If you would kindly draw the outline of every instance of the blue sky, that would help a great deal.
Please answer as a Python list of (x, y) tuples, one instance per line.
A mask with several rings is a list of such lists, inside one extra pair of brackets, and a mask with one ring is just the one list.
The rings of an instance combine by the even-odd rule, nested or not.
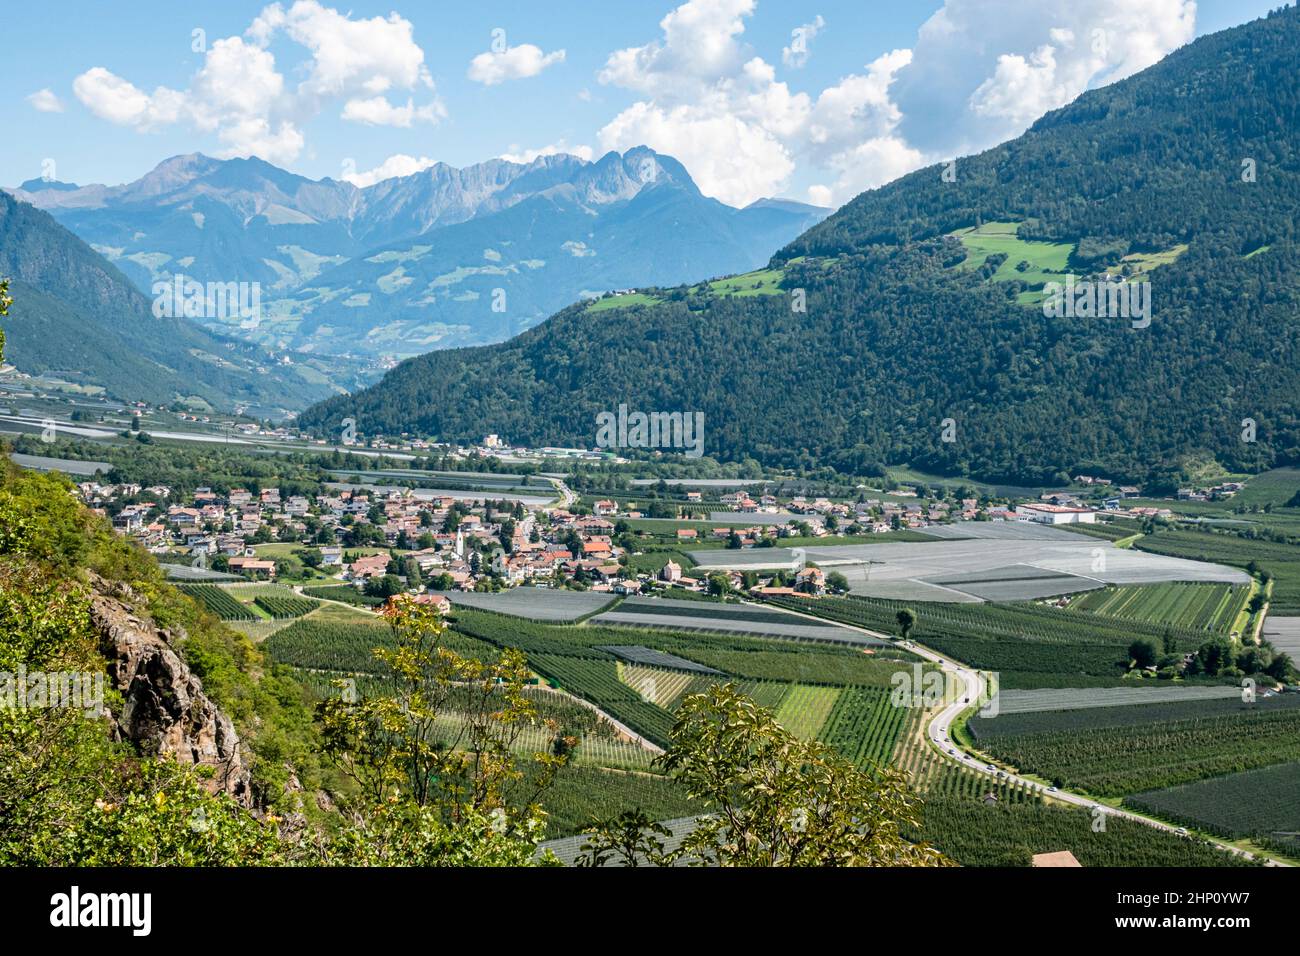
[(7, 133), (0, 182), (11, 186), (51, 168), (64, 181), (118, 183), (135, 179), (169, 156), (196, 151), (222, 156), (255, 154), (311, 178), (351, 176), (360, 184), (438, 160), (461, 166), (504, 154), (523, 159), (544, 148), (595, 155), (644, 143), (683, 160), (705, 192), (737, 205), (771, 194), (834, 205), (923, 164), (981, 149), (1021, 132), (1036, 117), (1087, 89), (1141, 69), (1191, 38), (1261, 16), (1279, 0), (797, 0), (638, 0), (448, 3), (360, 2), (338, 7), (314, 0), (275, 4), (238, 0), (186, 3), (135, 0), (128, 5), (50, 0), (29, 16), (8, 15), (0, 83)]

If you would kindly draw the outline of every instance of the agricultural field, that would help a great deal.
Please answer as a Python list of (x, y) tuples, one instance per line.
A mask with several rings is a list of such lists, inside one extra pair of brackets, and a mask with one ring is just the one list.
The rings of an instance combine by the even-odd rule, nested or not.
[(1222, 699), (1240, 700), (1240, 689), (1233, 685), (1165, 685), (1101, 688), (1071, 689), (1003, 690), (997, 696), (997, 708), (1001, 717), (1012, 714), (1114, 707), (1128, 705), (1145, 705), (1195, 700)]
[(454, 607), (465, 607), (481, 611), (488, 611), (540, 622), (572, 622), (596, 613), (614, 603), (618, 599), (607, 593), (548, 588), (519, 587), (495, 593), (482, 593), (454, 591), (447, 594)]
[(227, 591), (215, 584), (181, 584), (176, 586), (184, 593), (197, 601), (208, 611), (225, 621), (254, 621), (259, 619), (259, 615), (235, 598)]
[(255, 597), (253, 603), (274, 620), (292, 619), (304, 616), (320, 606), (319, 602), (311, 599), (290, 594), (286, 595), (259, 595)]
[(1080, 595), (1068, 604), (1068, 610), (1154, 624), (1171, 624), (1180, 628), (1227, 634), (1232, 631), (1250, 596), (1251, 587), (1220, 584), (1181, 583), (1169, 582), (1155, 585), (1127, 586), (1114, 586)]
[(616, 672), (620, 680), (644, 699), (668, 711), (672, 711), (681, 697), (697, 682), (698, 678), (687, 672), (666, 670), (642, 665), (629, 664), (619, 661), (616, 666)]
[(1178, 528), (1158, 531), (1144, 536), (1134, 543), (1134, 548), (1153, 553), (1220, 563), (1244, 568), (1252, 562), (1274, 576), (1270, 605), (1273, 613), (1300, 614), (1300, 547), (1259, 539), (1250, 539), (1222, 532), (1207, 532)]
[(350, 604), (360, 607), (374, 608), (384, 604), (384, 599), (366, 595), (351, 585), (331, 585), (304, 587), (301, 592), (306, 596), (322, 600), (327, 600)]
[(595, 622), (606, 625), (659, 627), (691, 631), (710, 631), (767, 636), (792, 640), (818, 641), (858, 646), (881, 646), (884, 642), (846, 629), (824, 625), (770, 608), (733, 604), (715, 606), (697, 602), (649, 598), (629, 598), (617, 607), (598, 616)]
[(795, 684), (788, 692), (776, 712), (777, 722), (801, 739), (812, 740), (817, 738), (831, 713), (841, 693), (839, 688)]
[(819, 733), (819, 739), (838, 750), (844, 756), (860, 767), (885, 764), (889, 761), (909, 715), (908, 709), (894, 706), (890, 692), (881, 688), (847, 687), (840, 694)]
[(1110, 818), (1105, 833), (1093, 833), (1091, 815), (1087, 810), (1044, 800), (1039, 792), (1021, 784), (998, 780), (948, 762), (928, 745), (922, 732), (927, 712), (908, 709), (905, 726), (894, 749), (893, 765), (904, 771), (924, 798), (922, 826), (908, 836), (925, 840), (962, 866), (1030, 866), (1032, 854), (1069, 849), (1084, 866), (1242, 866), (1245, 862), (1200, 840), (1185, 838), (1135, 822)]
[(677, 819), (700, 813), (702, 808), (688, 799), (678, 785), (663, 775), (652, 773), (633, 773), (580, 765), (563, 767), (550, 788), (541, 795), (540, 802), (547, 814), (546, 839), (552, 839), (577, 834), (594, 821), (610, 818), (632, 807), (638, 807), (657, 820)]
[[(1004, 719), (1013, 727), (1049, 727), (1038, 732), (990, 733), (980, 720), (972, 730), (982, 750), (1001, 761), (1064, 786), (1102, 796), (1121, 796), (1139, 791), (1158, 789), (1300, 758), (1300, 706), (1272, 702), (1285, 698), (1264, 700), (1244, 712), (1231, 701), (1208, 701), (1061, 712), (1011, 715), (990, 721), (995, 727)], [(1151, 715), (1172, 712), (1179, 715), (1155, 722)], [(1193, 716), (1184, 716), (1186, 708), (1198, 708)]]
[(603, 645), (596, 648), (607, 652), (628, 663), (661, 669), (684, 671), (694, 674), (721, 675), (721, 672), (690, 660), (640, 645)]
[(1086, 810), (1033, 803), (1004, 803), (988, 806), (975, 799), (958, 800), (937, 796), (928, 798), (924, 807), (924, 824), (917, 835), (963, 866), (1030, 866), (1032, 855), (1068, 849), (1084, 867), (1226, 867), (1250, 864), (1201, 840), (1183, 837), (1131, 820), (1110, 816), (1104, 832), (1093, 832), (1091, 815)]
[(1127, 648), (1132, 641), (1143, 636), (1161, 647), (1167, 636), (1179, 652), (1197, 649), (1207, 636), (1202, 631), (1080, 614), (1035, 604), (955, 604), (911, 603), (852, 596), (845, 598), (824, 597), (811, 601), (779, 597), (766, 602), (779, 607), (788, 607), (885, 634), (901, 634), (896, 615), (905, 608), (913, 611), (917, 620), (911, 639), (979, 668), (999, 672), (1003, 689), (1083, 686), (1119, 686), (1129, 683), (1124, 677), (1128, 663)]
[(1195, 827), (1229, 839), (1256, 838), (1300, 845), (1295, 839), (1300, 832), (1300, 762), (1289, 762), (1169, 788), (1138, 793), (1126, 798), (1125, 805), (1168, 821)]

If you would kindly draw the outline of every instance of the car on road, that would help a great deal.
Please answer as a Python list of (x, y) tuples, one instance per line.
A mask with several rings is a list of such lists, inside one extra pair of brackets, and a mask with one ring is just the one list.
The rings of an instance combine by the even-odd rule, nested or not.
[(1058, 792), (1058, 788), (1055, 786), (1049, 786), (1046, 791), (1053, 793)]

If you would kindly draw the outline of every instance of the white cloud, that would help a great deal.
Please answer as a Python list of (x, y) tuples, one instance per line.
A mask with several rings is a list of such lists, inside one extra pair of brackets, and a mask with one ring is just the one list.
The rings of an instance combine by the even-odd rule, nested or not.
[(547, 53), (531, 43), (506, 48), (499, 52), (486, 52), (476, 55), (471, 61), (467, 74), (470, 79), (491, 86), (508, 80), (534, 77), (551, 65), (565, 61), (566, 53), (563, 49)]
[(312, 63), (308, 78), (304, 81), (302, 92), (322, 96), (345, 95), (359, 90), (373, 94), (396, 88), (409, 90), (421, 86), (432, 89), (433, 84), (424, 60), (424, 52), (413, 40), (413, 24), (394, 12), (388, 16), (357, 20), (312, 0), (297, 0), (286, 12), (278, 2), (266, 7), (249, 28), (246, 34), (264, 48), (280, 30), (312, 52)]
[(142, 130), (147, 130), (178, 121), (184, 109), (184, 95), (164, 87), (157, 87), (153, 94), (148, 94), (102, 67), (94, 67), (75, 78), (73, 85), (74, 93), (81, 102), (96, 115), (118, 125), (132, 126)]
[(641, 101), (626, 109), (599, 132), (602, 148), (623, 151), (637, 145), (645, 144), (684, 163), (703, 193), (732, 205), (745, 205), (758, 198), (781, 191), (795, 167), (787, 148), (775, 136), (760, 125), (731, 114), (717, 102), (697, 106), (681, 105), (669, 109)]
[(823, 184), (815, 184), (807, 188), (807, 201), (814, 205), (824, 207), (831, 207), (833, 204), (833, 193), (830, 187)]
[(680, 99), (735, 73), (746, 57), (738, 38), (744, 32), (744, 18), (754, 13), (756, 0), (688, 0), (659, 21), (664, 37), (643, 46), (624, 49), (611, 54), (599, 76), (600, 82), (624, 87), (661, 98), (672, 96)]
[(58, 96), (47, 87), (31, 94), (26, 97), (27, 102), (37, 111), (51, 113), (60, 113), (64, 112), (64, 107)]
[[(243, 35), (214, 40), (185, 92), (159, 87), (149, 94), (102, 67), (94, 67), (75, 78), (74, 93), (99, 118), (143, 131), (185, 121), (201, 132), (215, 134), (222, 145), (221, 157), (255, 155), (280, 164), (293, 162), (307, 146), (302, 128), (332, 100), (343, 98), (342, 119), (365, 124), (410, 127), (417, 122), (436, 122), (445, 115), (410, 22), (397, 15), (357, 20), (312, 0), (298, 0), (286, 9), (280, 2), (265, 7)], [(302, 69), (305, 78), (292, 90), (278, 67), (269, 45), (281, 34), (309, 52)], [(408, 95), (405, 105), (395, 104), (387, 95), (390, 91), (419, 89), (430, 99), (420, 106)]]
[[(879, 55), (864, 68), (813, 94), (794, 91), (744, 41), (744, 30), (757, 0), (686, 0), (661, 20), (659, 39), (611, 53), (599, 81), (635, 91), (642, 98), (610, 121), (598, 134), (602, 147), (624, 149), (641, 142), (683, 161), (704, 193), (737, 204), (786, 188), (798, 163), (817, 177), (808, 198), (822, 205), (842, 202), (928, 163), (983, 149), (1019, 134), (1045, 112), (1066, 104), (1083, 92), (1147, 67), (1194, 35), (1194, 0), (1036, 0), (949, 0), (921, 26), (913, 49), (898, 49)], [(786, 69), (805, 65), (812, 40), (826, 25), (819, 15), (795, 30), (781, 57)]]
[(412, 175), (436, 165), (436, 161), (426, 157), (417, 158), (404, 154), (396, 154), (387, 158), (382, 164), (366, 172), (346, 174), (340, 178), (360, 188), (364, 188), (388, 179)]
[(977, 151), (1020, 134), (1043, 113), (1065, 105), (1087, 90), (1119, 80), (1149, 66), (1193, 37), (1196, 11), (1194, 0), (1042, 0), (1030, 6), (1016, 0), (949, 0), (920, 28), (911, 64), (900, 73), (892, 95), (904, 116), (900, 131), (917, 147), (937, 157)]
[(369, 98), (355, 98), (347, 101), (341, 114), (342, 119), (360, 122), (370, 125), (409, 128), (416, 122), (436, 123), (446, 114), (439, 103), (417, 108), (409, 97), (405, 106), (393, 106), (384, 95)]
[(509, 152), (501, 154), (499, 158), (514, 163), (526, 165), (540, 157), (561, 154), (573, 155), (589, 163), (594, 157), (594, 151), (591, 146), (583, 145), (570, 146), (563, 139), (555, 143), (536, 149), (526, 149), (520, 150), (517, 145), (512, 145)]
[(819, 14), (812, 21), (794, 29), (791, 36), (791, 45), (782, 49), (782, 61), (785, 66), (794, 69), (802, 68), (808, 61), (811, 51), (811, 42), (825, 25), (823, 17)]

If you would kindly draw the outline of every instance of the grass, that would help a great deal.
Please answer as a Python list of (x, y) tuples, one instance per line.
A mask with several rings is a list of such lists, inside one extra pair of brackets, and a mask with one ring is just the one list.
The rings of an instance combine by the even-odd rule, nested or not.
[(776, 713), (776, 721), (792, 733), (804, 740), (815, 740), (825, 724), (841, 693), (840, 688), (802, 685), (795, 685), (786, 695)]
[(657, 297), (641, 293), (634, 293), (618, 296), (608, 296), (595, 300), (587, 308), (587, 313), (596, 313), (637, 306), (646, 306), (659, 304), (662, 300)]
[(707, 282), (707, 287), (713, 294), (744, 297), (762, 295), (780, 295), (783, 291), (779, 284), (784, 278), (784, 270), (762, 269), (748, 273)]
[[(993, 275), (991, 280), (999, 282), (1020, 281), (1039, 288), (1048, 281), (1063, 281), (1068, 273), (1068, 261), (1075, 244), (1022, 240), (1018, 236), (1019, 223), (995, 222), (956, 231), (950, 234), (958, 238), (968, 251), (967, 258), (956, 267), (963, 271), (972, 271), (981, 268), (991, 255), (1006, 254), (1007, 258)], [(1029, 265), (1022, 271), (1016, 267), (1023, 262)]]
[(1167, 623), (1182, 628), (1200, 629), (1226, 634), (1231, 632), (1250, 595), (1250, 587), (1218, 584), (1168, 582), (1154, 585), (1114, 586), (1082, 594), (1070, 602), (1069, 610), (1155, 624)]

